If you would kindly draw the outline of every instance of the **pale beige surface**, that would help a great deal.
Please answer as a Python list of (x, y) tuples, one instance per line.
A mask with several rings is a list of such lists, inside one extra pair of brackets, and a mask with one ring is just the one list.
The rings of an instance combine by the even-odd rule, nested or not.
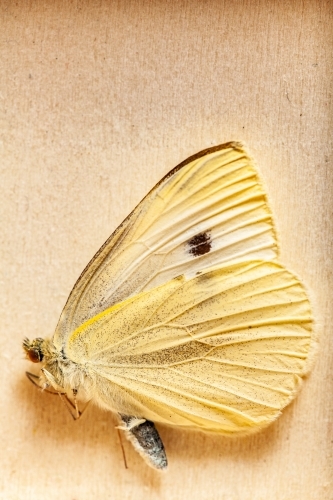
[[(287, 1), (117, 1), (4, 1), (0, 1), (1, 27), (0, 101), (1, 111), (1, 332), (0, 499), (14, 499), (135, 499), (312, 500), (333, 498), (332, 471), (332, 347), (333, 324), (332, 303), (332, 183), (332, 2), (323, 0)], [(167, 473), (162, 475), (148, 468), (126, 442), (125, 447), (129, 468), (125, 471), (113, 417), (92, 406), (78, 423), (73, 422), (56, 397), (40, 393), (25, 379), (24, 371), (32, 367), (22, 357), (21, 338), (51, 335), (70, 289), (88, 260), (139, 200), (170, 168), (202, 148), (235, 139), (245, 141), (260, 167), (270, 197), (280, 235), (282, 262), (301, 276), (308, 287), (314, 302), (320, 346), (316, 364), (298, 398), (275, 424), (257, 436), (235, 441), (159, 426), (171, 464)]]

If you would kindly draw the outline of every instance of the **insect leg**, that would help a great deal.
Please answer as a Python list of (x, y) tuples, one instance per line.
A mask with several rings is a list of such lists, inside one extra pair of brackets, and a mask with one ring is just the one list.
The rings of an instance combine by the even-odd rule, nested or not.
[(77, 417), (76, 413), (77, 412), (73, 413), (73, 409), (76, 410), (75, 406), (74, 405), (70, 400), (66, 394), (58, 392), (58, 394), (61, 400), (65, 407), (69, 412), (73, 419), (73, 420), (77, 420), (79, 417), (79, 416)]
[(128, 469), (128, 467), (125, 452), (121, 435), (119, 427), (117, 427), (118, 436), (122, 452), (123, 459), (124, 463), (125, 469)]
[(77, 401), (77, 397), (78, 390), (73, 388), (72, 393), (73, 391), (73, 395), (74, 405), (67, 397), (68, 401), (75, 410), (76, 415), (75, 420), (78, 420), (83, 414), (88, 406), (90, 402), (90, 400), (87, 402), (82, 411), (79, 410)]
[[(41, 385), (40, 384), (40, 377), (30, 372), (25, 372), (27, 377), (31, 383), (41, 390), (41, 391), (46, 392), (53, 395), (58, 395), (58, 392), (53, 389), (52, 386), (47, 383), (45, 383), (45, 387)], [(66, 393), (62, 393), (63, 395)]]
[[(66, 393), (58, 391), (48, 384), (46, 387), (40, 386), (40, 377), (30, 372), (26, 372), (26, 375), (30, 382), (42, 391), (52, 395), (58, 395), (64, 405), (71, 415), (74, 420), (78, 420), (82, 416), (88, 405), (90, 401), (89, 400), (81, 412), (80, 409), (79, 411), (76, 396), (78, 391), (75, 388), (73, 391), (73, 395), (74, 403), (70, 400)], [(75, 413), (72, 413), (74, 409)]]
[(82, 411), (79, 410), (76, 397), (77, 393), (77, 389), (73, 389), (73, 395), (74, 403), (70, 400), (66, 393), (57, 392), (61, 400), (72, 417), (75, 421), (81, 418), (81, 417), (88, 406), (88, 405), (90, 401), (88, 401)]

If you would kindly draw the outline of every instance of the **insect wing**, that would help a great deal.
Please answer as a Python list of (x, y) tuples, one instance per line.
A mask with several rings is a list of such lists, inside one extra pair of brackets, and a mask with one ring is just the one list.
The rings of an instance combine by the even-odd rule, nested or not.
[(53, 340), (56, 347), (60, 350), (73, 330), (105, 309), (143, 291), (149, 290), (180, 275), (190, 278), (199, 272), (218, 264), (255, 259), (273, 260), (277, 253), (277, 244), (270, 210), (267, 204), (266, 197), (252, 162), (239, 143), (230, 143), (201, 152), (185, 161), (168, 174), (143, 200), (107, 241), (84, 270), (72, 291), (60, 318)]
[(305, 291), (298, 279), (278, 263), (254, 261), (209, 270), (189, 280), (183, 277), (172, 280), (151, 291), (141, 293), (119, 305), (112, 307), (83, 324), (68, 339), (66, 350), (72, 360), (83, 364), (96, 378), (96, 398), (103, 404), (108, 402), (111, 392), (115, 401), (120, 401), (118, 411), (156, 421), (228, 434), (247, 433), (265, 426), (275, 419), (294, 396), (307, 367), (307, 360), (313, 347), (311, 338), (312, 320), (310, 305)]

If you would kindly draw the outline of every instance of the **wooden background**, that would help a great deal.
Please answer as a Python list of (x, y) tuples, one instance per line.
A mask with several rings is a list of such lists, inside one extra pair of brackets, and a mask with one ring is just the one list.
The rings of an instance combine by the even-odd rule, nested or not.
[[(164, 500), (324, 500), (333, 498), (332, 473), (333, 412), (332, 353), (333, 324), (332, 231), (333, 196), (332, 147), (332, 66), (333, 3), (329, 0), (228, 0), (222, 1), (110, 0), (0, 0), (1, 30), (0, 38), (1, 224), (1, 333), (0, 498), (6, 500), (29, 499), (95, 500)], [(283, 263), (300, 275), (310, 290), (321, 344), (315, 366), (297, 399), (274, 425), (254, 437), (232, 440), (159, 426), (171, 464), (166, 474), (160, 474), (147, 467), (126, 442), (125, 447), (129, 468), (125, 471), (113, 416), (92, 406), (81, 421), (74, 423), (56, 397), (39, 393), (28, 381), (23, 373), (32, 366), (22, 358), (22, 337), (51, 336), (71, 287), (90, 258), (133, 207), (168, 170), (198, 150), (230, 140), (244, 140), (257, 161), (269, 193), (280, 236)]]

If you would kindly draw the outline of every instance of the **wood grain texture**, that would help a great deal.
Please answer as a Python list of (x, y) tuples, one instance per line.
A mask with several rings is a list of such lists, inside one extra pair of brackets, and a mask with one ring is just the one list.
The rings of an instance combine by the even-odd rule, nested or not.
[[(0, 499), (38, 500), (141, 499), (301, 500), (332, 499), (333, 384), (332, 237), (333, 214), (332, 125), (332, 2), (324, 0), (285, 1), (249, 0), (170, 1), (154, 0), (1, 1), (0, 71), (1, 191), (1, 322)], [(147, 191), (172, 167), (200, 149), (231, 140), (244, 141), (257, 161), (268, 191), (280, 235), (282, 262), (302, 277), (313, 299), (320, 344), (316, 363), (298, 398), (275, 424), (256, 436), (234, 440), (158, 426), (169, 456), (169, 471), (162, 475), (148, 468), (125, 441), (124, 445), (129, 468), (125, 471), (113, 416), (91, 406), (82, 420), (74, 424), (56, 396), (39, 393), (24, 377), (29, 364), (24, 360), (21, 345), (22, 337), (51, 336), (70, 290), (88, 260)]]

